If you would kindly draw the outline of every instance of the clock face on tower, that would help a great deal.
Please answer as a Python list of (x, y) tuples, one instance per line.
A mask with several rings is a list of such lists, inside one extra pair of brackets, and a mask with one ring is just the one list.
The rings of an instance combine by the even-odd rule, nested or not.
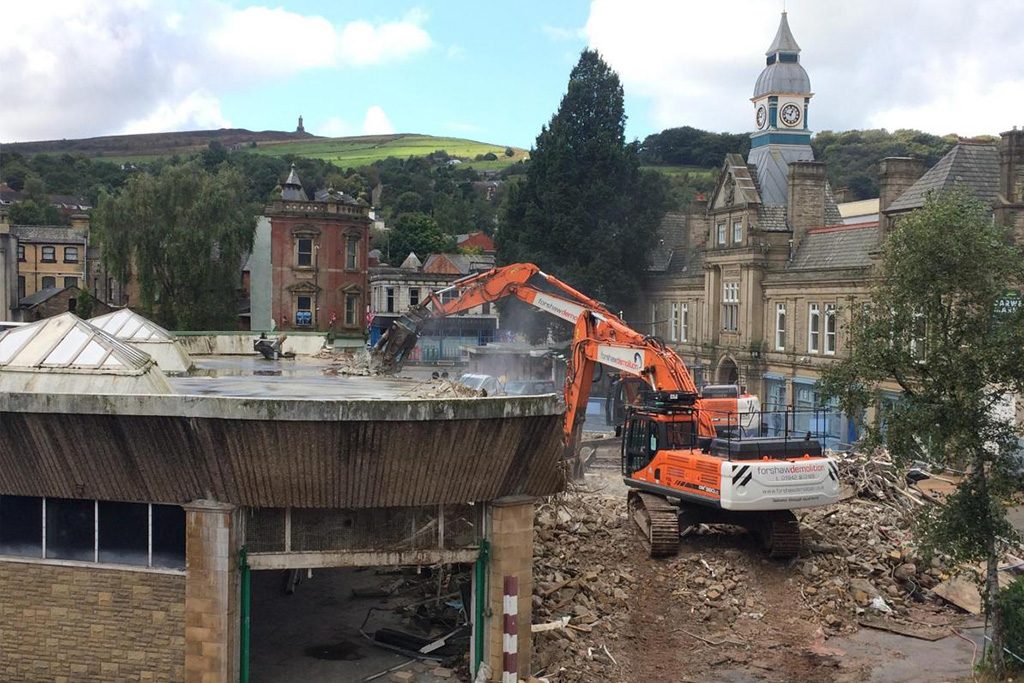
[(781, 108), (780, 117), (784, 124), (791, 127), (796, 125), (799, 123), (801, 116), (800, 108), (796, 104), (788, 103)]
[(767, 113), (765, 107), (761, 105), (757, 107), (756, 114), (756, 125), (759, 130), (765, 128), (767, 121)]

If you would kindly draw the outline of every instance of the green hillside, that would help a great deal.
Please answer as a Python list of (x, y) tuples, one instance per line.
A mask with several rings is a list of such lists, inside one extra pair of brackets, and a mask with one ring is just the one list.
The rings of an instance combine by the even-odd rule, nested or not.
[[(343, 168), (364, 166), (388, 157), (404, 159), (413, 156), (425, 156), (440, 150), (468, 165), (480, 170), (501, 169), (526, 157), (527, 151), (513, 148), (513, 156), (505, 156), (505, 146), (458, 138), (413, 134), (401, 134), (329, 138), (281, 131), (251, 131), (243, 129), (216, 130), (109, 136), (83, 139), (68, 139), (4, 144), (4, 151), (23, 155), (44, 154), (58, 155), (68, 153), (119, 163), (143, 163), (176, 155), (185, 156), (201, 151), (212, 144), (278, 157), (292, 155), (329, 161)], [(493, 154), (498, 158), (491, 160), (476, 160), (478, 156)]]
[[(528, 154), (523, 150), (513, 148), (513, 156), (505, 157), (505, 147), (466, 139), (412, 134), (395, 134), (390, 135), (311, 139), (265, 143), (251, 150), (257, 153), (275, 156), (294, 155), (328, 161), (342, 167), (359, 167), (387, 157), (406, 158), (413, 156), (425, 156), (439, 150), (446, 152), (449, 156), (461, 159), (464, 163), (478, 169), (495, 169), (502, 168), (523, 159)], [(476, 156), (492, 153), (499, 158), (491, 161), (475, 161)]]

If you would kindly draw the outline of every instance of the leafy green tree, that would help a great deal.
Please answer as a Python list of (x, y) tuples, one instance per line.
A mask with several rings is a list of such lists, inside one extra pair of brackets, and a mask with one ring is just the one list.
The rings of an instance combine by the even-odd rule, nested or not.
[(532, 262), (592, 296), (620, 308), (634, 303), (645, 271), (647, 253), (656, 241), (656, 229), (665, 209), (665, 183), (656, 173), (641, 171), (636, 144), (625, 144), (623, 90), (618, 77), (595, 51), (585, 50), (571, 73), (566, 94), (554, 116), (538, 135), (524, 182), (510, 188), (505, 213), (497, 233), (498, 259), (503, 263)]
[(850, 332), (850, 355), (823, 373), (822, 393), (837, 398), (848, 415), (861, 415), (875, 401), (883, 383), (894, 382), (902, 389), (901, 401), (867, 429), (867, 447), (885, 440), (894, 459), (905, 464), (919, 460), (966, 471), (965, 480), (938, 510), (920, 521), (927, 547), (943, 550), (957, 558), (986, 563), (985, 593), (992, 631), (991, 665), (1001, 675), (1003, 668), (1004, 618), (999, 602), (997, 568), (1001, 553), (1015, 533), (1005, 518), (1005, 503), (1020, 490), (1021, 480), (1015, 459), (1019, 434), (1011, 419), (998, 409), (1008, 397), (1024, 391), (1024, 308), (1012, 305), (1007, 291), (1024, 283), (1024, 254), (1010, 242), (1008, 230), (992, 221), (991, 210), (961, 187), (930, 198), (923, 208), (898, 221), (885, 244), (879, 274), (867, 305), (854, 311)]
[(504, 155), (507, 157), (511, 157), (514, 156), (514, 152), (512, 148), (507, 146), (504, 151)]
[(817, 159), (826, 162), (829, 181), (834, 189), (847, 188), (852, 200), (879, 197), (878, 177), (879, 165), (884, 158), (892, 156), (912, 156), (921, 160), (928, 169), (950, 150), (957, 140), (956, 136), (941, 137), (915, 130), (901, 129), (891, 133), (882, 129), (872, 130), (854, 130), (842, 132), (822, 131), (816, 134), (811, 143)]
[(454, 238), (444, 233), (433, 218), (425, 214), (419, 213), (407, 213), (401, 215), (388, 236), (387, 249), (394, 264), (400, 263), (413, 251), (422, 261), (428, 254), (449, 252), (454, 250), (455, 242)]
[(652, 165), (683, 165), (704, 168), (717, 168), (722, 164), (725, 154), (736, 153), (746, 156), (749, 151), (751, 142), (747, 134), (714, 133), (687, 126), (668, 129), (646, 137), (640, 147), (639, 152), (642, 163)]
[(103, 196), (95, 214), (96, 230), (103, 248), (103, 258), (119, 280), (127, 281), (133, 276), (141, 287), (142, 306), (153, 313), (160, 324), (172, 329), (234, 329), (237, 315), (237, 289), (240, 284), (243, 259), (251, 248), (258, 207), (245, 202), (247, 190), (243, 177), (236, 171), (223, 166), (215, 173), (206, 172), (199, 162), (165, 166), (158, 174), (136, 173), (117, 194)]

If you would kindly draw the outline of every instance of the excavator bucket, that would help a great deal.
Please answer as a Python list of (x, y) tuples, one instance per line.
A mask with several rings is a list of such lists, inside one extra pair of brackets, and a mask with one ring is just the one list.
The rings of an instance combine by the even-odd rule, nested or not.
[(370, 354), (372, 366), (375, 372), (388, 374), (399, 370), (408, 354), (416, 345), (421, 327), (430, 316), (429, 312), (418, 309), (411, 309), (401, 317), (397, 319), (381, 337), (371, 350)]

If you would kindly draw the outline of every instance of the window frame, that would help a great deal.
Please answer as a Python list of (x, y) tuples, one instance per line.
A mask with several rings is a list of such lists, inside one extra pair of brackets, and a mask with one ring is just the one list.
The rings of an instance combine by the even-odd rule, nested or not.
[(345, 292), (344, 297), (344, 313), (343, 318), (345, 327), (359, 327), (359, 304), (360, 298), (358, 292)]
[(27, 281), (25, 275), (17, 275), (17, 292), (19, 300), (26, 297)]
[(670, 341), (674, 342), (678, 341), (678, 331), (680, 323), (680, 317), (679, 302), (671, 302), (670, 307)]
[[(56, 246), (45, 245), (40, 248), (40, 263), (56, 263)], [(50, 255), (48, 259), (47, 255), (48, 251)]]
[(358, 271), (360, 262), (359, 255), (359, 250), (362, 238), (358, 235), (352, 234), (347, 234), (345, 241), (345, 269), (351, 271)]
[[(295, 268), (313, 268), (313, 254), (315, 250), (315, 239), (311, 236), (297, 236), (295, 239)], [(304, 241), (310, 243), (308, 253), (302, 249)], [(308, 256), (308, 263), (302, 264), (303, 256)]]
[(26, 262), (26, 252), (24, 243), (17, 246), (17, 262)]
[(775, 327), (775, 351), (786, 351), (786, 325), (787, 307), (785, 303), (777, 302), (776, 306)]
[(742, 245), (743, 239), (743, 223), (742, 218), (738, 220), (734, 220), (732, 226), (732, 241), (733, 245)]
[(387, 286), (385, 289), (385, 298), (384, 307), (386, 313), (396, 313), (396, 303), (397, 299), (396, 294), (396, 288), (392, 286)]
[(820, 352), (821, 318), (821, 311), (818, 303), (808, 303), (808, 323), (807, 350), (809, 354), (817, 354)]
[[(63, 262), (75, 264), (79, 263), (79, 252), (77, 246), (65, 246), (63, 249)], [(69, 251), (73, 250), (74, 254), (74, 259), (68, 259)]]
[(716, 224), (716, 237), (717, 235), (716, 245), (721, 247), (726, 246), (727, 234), (727, 226), (725, 222), (721, 222)]
[(738, 280), (733, 282), (723, 282), (722, 311), (722, 331), (733, 333), (738, 333), (739, 329), (739, 306), (740, 302), (739, 293), (740, 284)]
[(73, 287), (78, 287), (78, 276), (63, 276), (63, 284), (64, 288)]
[[(41, 285), (40, 289), (56, 288), (56, 276), (47, 275), (41, 277)], [(48, 280), (53, 282), (48, 286), (45, 284)]]
[[(161, 573), (184, 574), (186, 569), (186, 526), (184, 518), (185, 512), (180, 506), (155, 503), (145, 503), (110, 501), (101, 501), (94, 499), (66, 499), (54, 497), (3, 495), (0, 499), (7, 498), (28, 499), (39, 502), (39, 524), (36, 530), (39, 534), (39, 544), (32, 549), (39, 554), (0, 553), (0, 559), (7, 561), (54, 565), (95, 566), (128, 571), (139, 571)], [(146, 507), (146, 563), (100, 561), (100, 544), (103, 533), (100, 510), (101, 503), (105, 505), (117, 504), (140, 505)], [(48, 516), (48, 506), (56, 505), (58, 501), (82, 503), (91, 508), (91, 531), (92, 541), (89, 559), (70, 559), (53, 556), (56, 542), (50, 529), (55, 518), (53, 509)], [(181, 514), (181, 535), (180, 540), (181, 554), (175, 557), (175, 567), (154, 563), (154, 507), (165, 508), (169, 511), (173, 509)]]
[(680, 342), (686, 342), (689, 340), (689, 317), (688, 302), (683, 302), (680, 306)]
[(825, 304), (824, 309), (824, 339), (823, 354), (832, 356), (836, 354), (837, 348), (837, 327), (836, 304)]
[(409, 303), (410, 307), (414, 307), (419, 305), (420, 301), (420, 296), (419, 298), (420, 291), (420, 287), (410, 287), (409, 292)]
[[(299, 294), (295, 296), (295, 310), (294, 323), (295, 327), (310, 328), (314, 328), (316, 324), (313, 299), (312, 295), (304, 294)], [(309, 323), (299, 323), (300, 313), (309, 313)], [(302, 299), (308, 300), (308, 306), (302, 307)]]

